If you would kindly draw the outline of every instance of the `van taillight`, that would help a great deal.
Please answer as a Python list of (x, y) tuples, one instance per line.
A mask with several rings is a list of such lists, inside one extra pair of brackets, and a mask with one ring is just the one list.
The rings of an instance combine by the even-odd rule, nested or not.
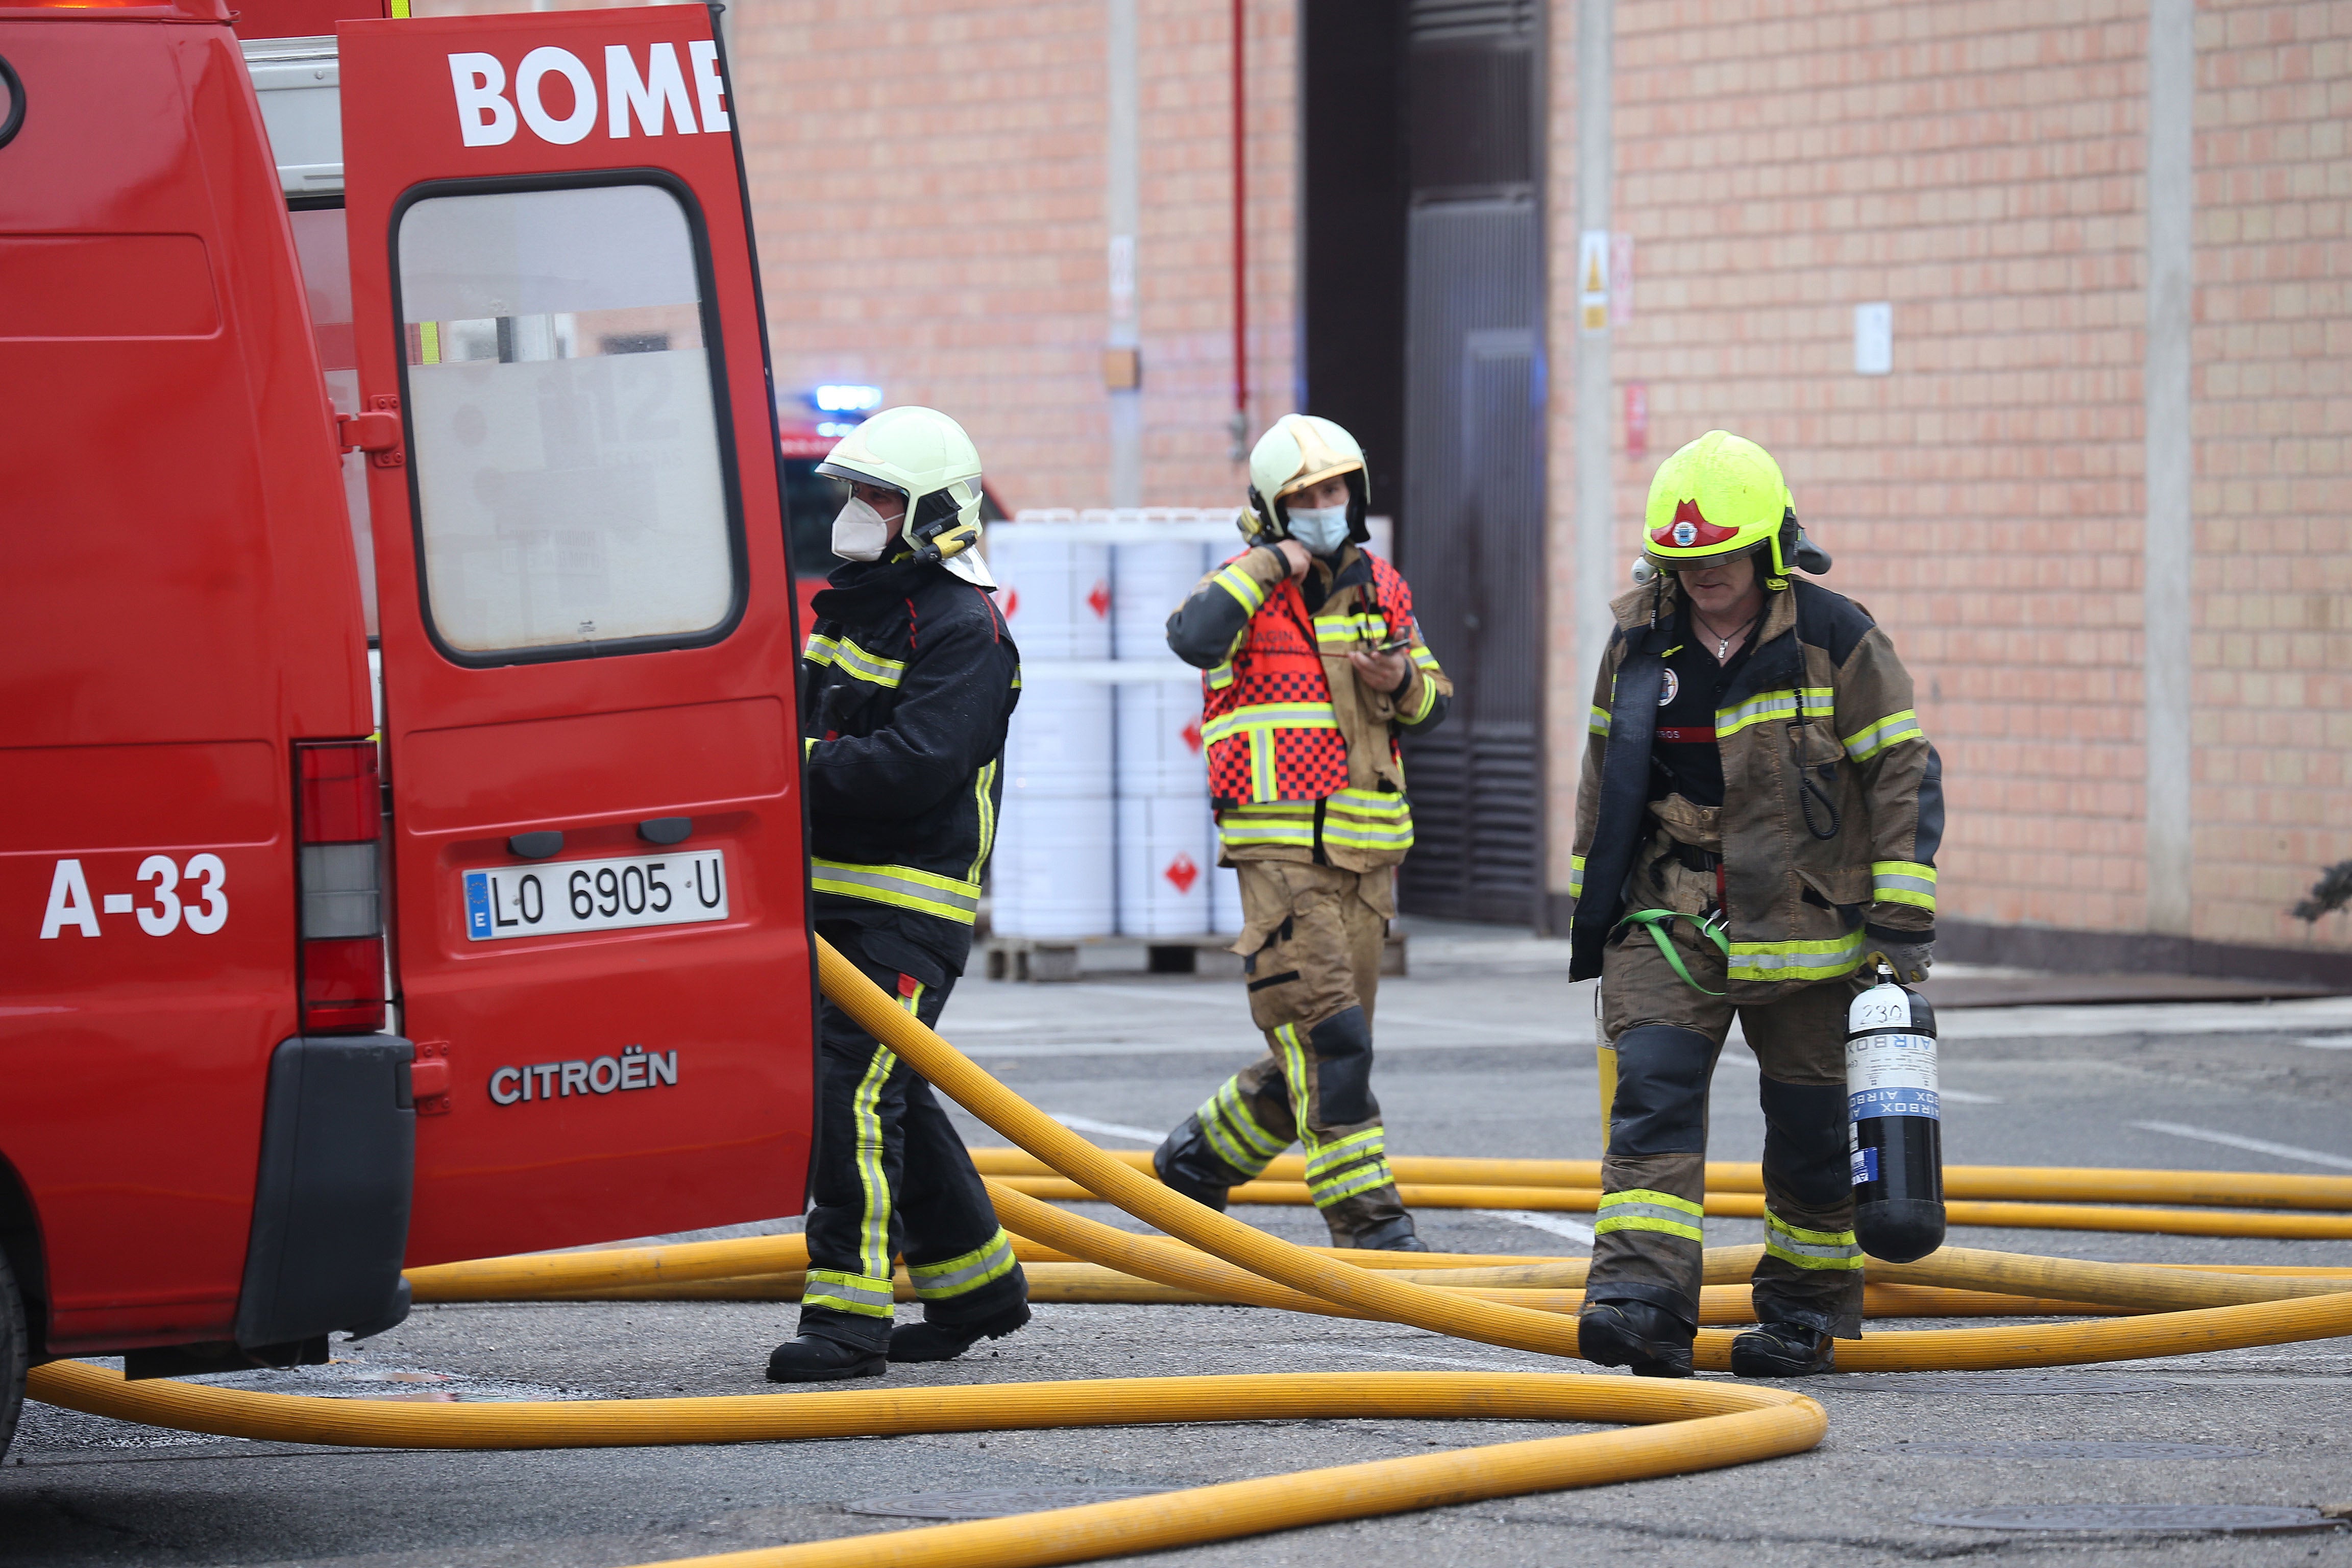
[(298, 743), (298, 840), (302, 1029), (306, 1034), (373, 1032), (384, 1026), (386, 995), (380, 860), (381, 813), (378, 754), (373, 741)]

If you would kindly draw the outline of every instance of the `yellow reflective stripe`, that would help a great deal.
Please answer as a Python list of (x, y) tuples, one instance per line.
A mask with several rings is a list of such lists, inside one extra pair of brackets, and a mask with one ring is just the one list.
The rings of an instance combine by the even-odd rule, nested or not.
[(1241, 604), (1247, 613), (1254, 615), (1265, 600), (1267, 591), (1236, 563), (1227, 565), (1215, 574), (1212, 581)]
[[(1425, 678), (1422, 681), (1422, 699), (1415, 710), (1404, 721), (1409, 724), (1416, 724), (1423, 721), (1433, 709), (1438, 696), (1437, 689), (1433, 681)], [(1433, 659), (1428, 668), (1434, 670)]]
[(1402, 819), (1409, 814), (1409, 805), (1405, 796), (1400, 793), (1349, 786), (1327, 797), (1327, 811), (1330, 814), (1376, 819)]
[(1277, 757), (1274, 731), (1268, 728), (1252, 728), (1247, 731), (1252, 774), (1252, 797), (1254, 801), (1266, 801), (1277, 795)]
[(1596, 1236), (1621, 1231), (1644, 1231), (1667, 1235), (1704, 1244), (1702, 1205), (1668, 1193), (1649, 1189), (1627, 1189), (1602, 1194), (1594, 1227)]
[(1212, 689), (1222, 689), (1231, 685), (1235, 678), (1235, 670), (1229, 660), (1205, 672), (1204, 677), (1208, 688)]
[(960, 879), (902, 866), (875, 866), (836, 862), (812, 858), (812, 887), (816, 890), (911, 910), (969, 925), (975, 923), (982, 887), (977, 881)]
[(1580, 896), (1583, 885), (1586, 864), (1586, 857), (1571, 855), (1569, 892), (1571, 899)]
[(1424, 644), (1416, 643), (1410, 650), (1412, 662), (1425, 671), (1432, 673), (1440, 673), (1439, 662), (1432, 650)]
[(807, 1273), (802, 1300), (803, 1307), (821, 1307), (859, 1315), (886, 1318), (893, 1315), (894, 1286), (889, 1278), (858, 1276), (833, 1270), (810, 1269)]
[(1408, 800), (1400, 793), (1348, 787), (1326, 798), (1325, 841), (1343, 846), (1376, 849), (1409, 849), (1415, 840)]
[(992, 851), (997, 813), (992, 798), (992, 787), (1001, 764), (1000, 759), (992, 759), (976, 775), (974, 787), (978, 823), (977, 852), (969, 873), (969, 881), (977, 886)]
[(1255, 1176), (1287, 1146), (1287, 1140), (1277, 1138), (1259, 1125), (1242, 1096), (1237, 1077), (1226, 1080), (1194, 1113), (1206, 1137), (1221, 1159), (1245, 1175)]
[(896, 688), (902, 682), (906, 667), (904, 662), (882, 658), (864, 649), (848, 637), (830, 637), (812, 633), (803, 652), (804, 660), (819, 666), (831, 665), (857, 679), (886, 688)]
[[(1758, 694), (1733, 709), (1717, 710), (1715, 729), (1718, 740), (1751, 725), (1769, 720), (1796, 718), (1799, 714), (1801, 696), (1799, 690), (1787, 689)], [(1801, 709), (1805, 716), (1829, 716), (1834, 713), (1834, 692), (1829, 688), (1807, 688), (1801, 689)]]
[(1874, 896), (1879, 901), (1911, 905), (1933, 912), (1936, 908), (1937, 876), (1934, 867), (1918, 863), (1894, 861), (1873, 862), (1872, 868)]
[(1610, 1215), (1597, 1219), (1593, 1228), (1596, 1237), (1622, 1231), (1646, 1231), (1669, 1235), (1704, 1245), (1703, 1227), (1647, 1214), (1625, 1214)]
[(1864, 933), (1856, 931), (1837, 938), (1823, 941), (1752, 943), (1735, 941), (1730, 944), (1727, 973), (1729, 979), (1751, 981), (1812, 980), (1833, 978), (1850, 973), (1861, 961)]
[(1700, 1218), (1704, 1213), (1702, 1204), (1661, 1191), (1650, 1189), (1624, 1189), (1604, 1194), (1598, 1207), (1604, 1210), (1617, 1205), (1636, 1205), (1652, 1207)]
[(1335, 1168), (1368, 1152), (1377, 1152), (1384, 1149), (1384, 1131), (1377, 1125), (1309, 1150), (1306, 1162), (1307, 1170), (1310, 1182), (1319, 1173)]
[(878, 1099), (898, 1061), (894, 1054), (878, 1044), (868, 1068), (853, 1095), (852, 1114), (855, 1162), (860, 1184), (863, 1204), (860, 1229), (860, 1264), (869, 1277), (881, 1282), (882, 1300), (887, 1303), (891, 1258), (889, 1244), (890, 1194), (882, 1163), (883, 1136), (878, 1116)]
[(1315, 840), (1312, 819), (1254, 817), (1246, 815), (1252, 808), (1244, 805), (1220, 814), (1217, 824), (1220, 840), (1229, 847), (1265, 845), (1311, 848)]
[(1350, 1197), (1393, 1183), (1392, 1171), (1383, 1157), (1375, 1157), (1371, 1162), (1318, 1182), (1309, 1182), (1310, 1200), (1319, 1208), (1328, 1208)]
[(1389, 629), (1385, 616), (1367, 612), (1349, 614), (1318, 615), (1312, 617), (1318, 645), (1331, 642), (1352, 643), (1386, 640)]
[(803, 737), (803, 755), (804, 761), (813, 752), (818, 742), (814, 737)]
[(1229, 739), (1240, 733), (1277, 729), (1336, 729), (1339, 727), (1332, 706), (1328, 701), (1315, 702), (1251, 704), (1236, 708), (1205, 721), (1201, 728), (1203, 744)]
[(895, 688), (902, 682), (906, 668), (903, 661), (889, 659), (868, 652), (845, 637), (836, 638), (834, 661), (836, 668), (856, 678), (885, 688)]
[(1611, 713), (1607, 709), (1595, 705), (1591, 710), (1588, 724), (1589, 733), (1606, 736), (1611, 727)]
[(1001, 1226), (987, 1244), (964, 1255), (933, 1265), (909, 1265), (908, 1269), (919, 1300), (930, 1300), (949, 1299), (978, 1289), (1009, 1273), (1015, 1266), (1015, 1256), (1010, 1237)]
[(1844, 748), (1851, 758), (1857, 763), (1864, 761), (1906, 740), (1923, 738), (1924, 732), (1915, 711), (1906, 710), (1883, 718), (1843, 740)]
[(1768, 1234), (1766, 1247), (1768, 1255), (1803, 1269), (1858, 1271), (1864, 1269), (1865, 1261), (1855, 1233), (1815, 1231), (1790, 1226), (1767, 1208)]

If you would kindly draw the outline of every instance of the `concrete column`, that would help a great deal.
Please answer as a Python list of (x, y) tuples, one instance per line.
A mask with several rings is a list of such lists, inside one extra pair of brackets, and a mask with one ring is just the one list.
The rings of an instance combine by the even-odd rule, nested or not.
[[(1609, 330), (1586, 331), (1579, 321), (1576, 361), (1575, 451), (1577, 499), (1574, 598), (1576, 661), (1573, 695), (1578, 713), (1607, 644), (1610, 626), (1609, 602), (1622, 585), (1614, 569), (1612, 480), (1612, 393)], [(1577, 11), (1577, 162), (1578, 227), (1584, 232), (1607, 232), (1611, 226), (1614, 162), (1612, 128), (1613, 0), (1580, 0)], [(1577, 290), (1571, 287), (1563, 304), (1576, 312)]]
[[(1108, 57), (1107, 213), (1108, 237), (1108, 319), (1106, 344), (1109, 350), (1136, 350), (1139, 344), (1136, 279), (1136, 242), (1139, 221), (1139, 154), (1138, 0), (1108, 0), (1107, 28)], [(1109, 390), (1109, 493), (1112, 506), (1135, 508), (1142, 504), (1140, 388)]]
[(2147, 924), (2153, 933), (2187, 937), (2191, 928), (2192, 834), (2190, 782), (2192, 757), (2191, 574), (2193, 568), (2191, 372), (2193, 230), (2194, 0), (2149, 0), (2147, 313), (2144, 375), (2145, 423), (2144, 648)]

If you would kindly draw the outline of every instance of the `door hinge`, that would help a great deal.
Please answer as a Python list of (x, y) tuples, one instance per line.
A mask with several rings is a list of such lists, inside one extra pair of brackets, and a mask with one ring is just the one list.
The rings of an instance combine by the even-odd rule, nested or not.
[(377, 395), (369, 398), (364, 412), (335, 415), (340, 452), (367, 451), (371, 465), (381, 468), (398, 468), (405, 465), (398, 396), (391, 395)]
[(411, 1068), (414, 1107), (418, 1116), (449, 1114), (452, 1080), (448, 1042), (419, 1041), (415, 1044), (415, 1057)]

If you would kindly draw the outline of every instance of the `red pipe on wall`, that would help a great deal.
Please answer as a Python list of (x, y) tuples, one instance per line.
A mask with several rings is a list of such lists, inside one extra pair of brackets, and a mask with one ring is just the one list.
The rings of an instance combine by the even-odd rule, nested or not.
[(1245, 0), (1232, 0), (1232, 138), (1234, 443), (1238, 452), (1248, 435), (1248, 385), (1246, 281), (1244, 58)]

